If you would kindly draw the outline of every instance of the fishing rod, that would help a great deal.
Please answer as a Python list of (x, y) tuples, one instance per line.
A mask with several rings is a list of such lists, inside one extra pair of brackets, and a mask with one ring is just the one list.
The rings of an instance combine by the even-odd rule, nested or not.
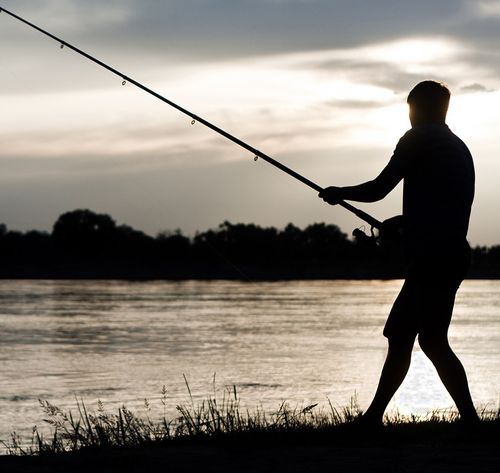
[[(192, 124), (199, 122), (220, 135), (252, 153), (255, 157), (255, 161), (260, 158), (303, 183), (318, 192), (324, 191), (323, 188), (305, 177), (243, 141), (201, 117), (177, 104), (123, 73), (58, 37), (25, 19), (0, 6), (0, 13), (3, 12), (54, 40), (60, 44), (61, 49), (66, 47), (116, 75), (122, 79), (122, 85), (129, 83), (153, 96), (184, 114), (192, 118)], [(340, 201), (338, 204), (375, 228), (380, 230), (382, 223), (370, 215), (363, 211), (344, 201)]]

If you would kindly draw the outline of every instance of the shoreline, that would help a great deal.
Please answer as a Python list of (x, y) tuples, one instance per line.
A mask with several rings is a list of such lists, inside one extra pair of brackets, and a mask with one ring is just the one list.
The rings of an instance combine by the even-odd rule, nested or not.
[[(274, 277), (244, 278), (240, 275), (236, 276), (230, 275), (220, 275), (213, 277), (205, 275), (196, 275), (184, 277), (176, 277), (171, 275), (163, 277), (131, 274), (127, 275), (110, 275), (108, 276), (99, 274), (91, 275), (86, 274), (80, 275), (45, 274), (41, 275), (12, 276), (4, 275), (0, 275), (0, 281), (69, 281), (116, 281), (143, 282), (172, 281), (176, 282), (189, 281), (223, 281), (246, 282), (269, 282), (292, 281), (367, 281), (376, 280), (383, 281), (402, 280), (406, 277), (403, 275), (387, 275), (381, 274), (365, 275), (361, 276), (357, 275), (341, 275), (333, 277), (329, 277), (321, 275), (315, 276), (300, 275), (283, 277)], [(493, 281), (500, 280), (500, 274), (474, 274), (465, 278), (464, 281), (470, 280), (475, 281), (483, 280), (488, 281)]]
[(218, 438), (198, 439), (180, 439), (167, 442), (135, 447), (84, 449), (71, 453), (49, 454), (38, 456), (0, 456), (0, 467), (2, 471), (30, 473), (58, 472), (117, 472), (124, 473), (157, 471), (190, 472), (288, 472), (400, 472), (415, 473), (472, 472), (479, 473), (496, 471), (500, 462), (500, 451), (498, 444), (499, 423), (490, 421), (482, 424), (478, 432), (468, 433), (457, 423), (433, 423), (399, 424), (387, 426), (380, 432), (365, 432), (349, 424), (335, 428), (295, 433), (261, 433), (224, 435)]

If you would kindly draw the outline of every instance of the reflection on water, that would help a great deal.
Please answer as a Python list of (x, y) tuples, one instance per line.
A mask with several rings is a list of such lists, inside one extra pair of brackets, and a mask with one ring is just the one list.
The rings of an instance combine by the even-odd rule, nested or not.
[[(63, 408), (74, 407), (75, 397), (84, 398), (91, 406), (99, 398), (111, 409), (122, 403), (140, 412), (144, 398), (159, 399), (162, 385), (166, 385), (172, 413), (177, 403), (186, 401), (187, 395), (182, 373), (188, 377), (193, 394), (201, 399), (213, 391), (212, 376), (216, 373), (218, 387), (237, 385), (241, 397), (247, 405), (275, 409), (284, 399), (297, 404), (314, 402), (325, 403), (328, 397), (335, 405), (346, 405), (356, 392), (362, 407), (366, 407), (374, 391), (385, 355), (386, 343), (381, 334), (386, 315), (401, 285), (401, 281), (310, 281), (246, 283), (218, 281), (156, 282), (139, 283), (108, 281), (1, 281), (0, 286), (0, 440), (13, 430), (26, 432), (42, 418), (37, 399), (46, 399)], [(500, 281), (467, 281), (459, 291), (453, 324), (450, 333), (453, 345), (465, 364), (476, 403), (497, 408), (498, 388), (492, 380), (498, 380), (500, 355)], [(409, 375), (391, 407), (404, 412), (422, 413), (437, 407), (449, 407), (452, 403), (425, 356), (416, 347)]]

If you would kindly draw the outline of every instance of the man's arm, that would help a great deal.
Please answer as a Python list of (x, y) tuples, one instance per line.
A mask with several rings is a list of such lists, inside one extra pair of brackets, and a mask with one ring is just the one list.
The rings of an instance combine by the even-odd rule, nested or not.
[(397, 168), (391, 161), (375, 179), (355, 186), (339, 187), (334, 186), (325, 188), (318, 196), (331, 205), (335, 205), (342, 200), (348, 200), (362, 202), (374, 202), (383, 199), (389, 192), (393, 190), (403, 177)]

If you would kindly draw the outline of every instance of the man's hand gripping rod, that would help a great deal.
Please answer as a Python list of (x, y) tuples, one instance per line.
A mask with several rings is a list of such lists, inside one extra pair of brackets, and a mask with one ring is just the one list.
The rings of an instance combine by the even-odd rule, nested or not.
[[(173, 102), (137, 81), (114, 68), (67, 42), (32, 23), (0, 6), (0, 13), (3, 12), (54, 40), (60, 43), (61, 48), (66, 47), (118, 76), (124, 81), (123, 84), (127, 82), (132, 84), (174, 108), (193, 119), (194, 121), (199, 122), (229, 140), (252, 153), (255, 157), (259, 157), (310, 187), (318, 192), (322, 192), (323, 188), (284, 165), (262, 152), (236, 137), (232, 135), (208, 121)], [(382, 223), (365, 212), (341, 200), (338, 204), (375, 228), (380, 230)]]

